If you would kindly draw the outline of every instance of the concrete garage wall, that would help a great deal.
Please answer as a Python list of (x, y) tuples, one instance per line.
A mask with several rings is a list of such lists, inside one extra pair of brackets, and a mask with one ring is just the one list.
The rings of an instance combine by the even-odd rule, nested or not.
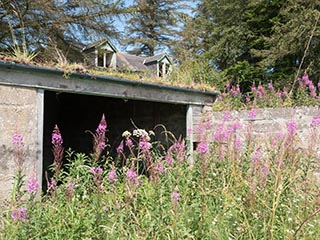
[[(42, 165), (39, 152), (42, 144), (39, 136), (38, 119), (41, 103), (41, 91), (35, 89), (15, 87), (0, 85), (0, 184), (0, 199), (11, 196), (9, 195), (13, 185), (13, 178), (16, 170), (13, 151), (12, 137), (15, 132), (23, 135), (24, 147), (23, 147), (25, 156), (24, 167), (26, 176), (28, 177), (35, 172), (39, 172)], [(40, 176), (36, 176), (40, 180)]]

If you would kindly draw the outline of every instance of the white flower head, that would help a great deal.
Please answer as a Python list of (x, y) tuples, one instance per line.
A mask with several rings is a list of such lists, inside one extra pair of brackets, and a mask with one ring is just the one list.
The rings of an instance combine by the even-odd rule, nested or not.
[(126, 137), (124, 138), (129, 139), (131, 137), (131, 133), (130, 132), (126, 130), (126, 132), (125, 130), (122, 134), (122, 137)]

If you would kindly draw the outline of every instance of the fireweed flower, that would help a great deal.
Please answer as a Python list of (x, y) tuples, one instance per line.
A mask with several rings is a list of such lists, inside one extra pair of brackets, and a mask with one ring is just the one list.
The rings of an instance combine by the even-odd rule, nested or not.
[(149, 151), (152, 147), (151, 143), (149, 142), (144, 138), (140, 138), (139, 145), (139, 149), (141, 149), (143, 151)]
[(21, 134), (15, 133), (14, 132), (12, 139), (12, 143), (14, 146), (21, 147), (24, 145), (23, 138)]
[(257, 113), (255, 109), (251, 109), (249, 112), (249, 118), (252, 119), (256, 118)]
[(27, 183), (27, 191), (30, 193), (35, 193), (38, 189), (39, 185), (37, 179), (36, 180), (34, 176), (30, 178)]
[(262, 156), (262, 152), (260, 148), (256, 149), (256, 150), (254, 154), (251, 159), (253, 163), (256, 163), (261, 161)]
[(180, 198), (180, 193), (175, 190), (175, 191), (172, 192), (171, 197), (172, 202), (175, 203), (179, 202)]
[(160, 174), (164, 172), (164, 167), (161, 163), (157, 163), (159, 164), (156, 164), (155, 169), (157, 172), (158, 173)]
[(51, 179), (47, 184), (47, 191), (50, 193), (54, 192), (56, 188), (57, 184), (55, 180), (56, 179)]
[(311, 127), (319, 127), (320, 125), (320, 117), (316, 116), (318, 117), (313, 117), (311, 124)]
[(173, 162), (173, 158), (170, 151), (168, 151), (166, 157), (165, 156), (165, 160), (167, 164), (167, 165), (172, 166)]
[(101, 175), (103, 171), (103, 170), (100, 166), (98, 167), (91, 167), (88, 171), (94, 175), (98, 175), (97, 174)]
[(292, 121), (289, 121), (287, 124), (287, 128), (289, 136), (292, 137), (293, 137), (297, 129), (297, 125), (296, 122)]
[(251, 100), (249, 96), (247, 94), (245, 100), (247, 105), (248, 104), (249, 104)]
[(231, 113), (230, 112), (226, 112), (225, 114), (224, 112), (223, 118), (222, 116), (223, 121), (230, 121), (231, 117)]
[(23, 207), (19, 207), (18, 209), (12, 210), (12, 214), (11, 216), (13, 221), (27, 221), (29, 217), (27, 213), (27, 209)]
[(110, 184), (114, 184), (117, 180), (117, 173), (115, 169), (113, 169), (109, 171), (108, 176), (108, 180)]
[(51, 142), (53, 145), (52, 151), (54, 156), (55, 174), (59, 174), (62, 165), (62, 161), (64, 149), (62, 145), (63, 141), (60, 131), (57, 125), (55, 125), (52, 134)]
[(99, 124), (96, 130), (96, 133), (100, 134), (104, 134), (106, 132), (107, 126), (107, 125), (104, 114), (103, 114)]
[(133, 170), (128, 170), (126, 176), (126, 181), (130, 183), (136, 185), (134, 186), (139, 186), (140, 184), (140, 183), (137, 178), (137, 172)]
[(271, 80), (270, 84), (269, 82), (268, 85), (269, 90), (272, 90), (270, 91), (274, 90), (273, 84)]
[(12, 143), (14, 148), (14, 152), (15, 158), (14, 158), (16, 166), (16, 169), (17, 167), (19, 173), (21, 173), (23, 169), (24, 158), (23, 149), (24, 144), (22, 135), (18, 133), (14, 133), (12, 137)]
[(131, 139), (129, 138), (125, 140), (125, 143), (127, 147), (131, 148), (133, 145), (133, 143)]
[(168, 150), (168, 154), (169, 152), (174, 156), (176, 156), (176, 159), (180, 160), (180, 161), (184, 159), (186, 155), (186, 147), (184, 139), (183, 140), (180, 136), (179, 138)]
[(204, 142), (200, 142), (197, 147), (197, 150), (198, 154), (209, 154), (209, 149), (208, 145)]
[(124, 144), (123, 140), (122, 140), (116, 150), (118, 154), (119, 153), (123, 153), (124, 148)]
[(236, 138), (234, 142), (234, 146), (236, 150), (240, 150), (242, 147), (242, 143), (240, 139), (238, 138)]
[(106, 134), (107, 124), (105, 119), (105, 115), (103, 114), (99, 124), (94, 135), (93, 145), (94, 159), (96, 161), (98, 160), (103, 150), (105, 149), (106, 145), (105, 132)]

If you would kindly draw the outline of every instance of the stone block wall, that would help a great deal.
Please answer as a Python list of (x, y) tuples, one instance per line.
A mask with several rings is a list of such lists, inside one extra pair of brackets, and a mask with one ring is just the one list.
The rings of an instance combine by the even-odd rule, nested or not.
[[(38, 155), (39, 151), (38, 130), (38, 94), (36, 89), (15, 87), (0, 85), (0, 184), (0, 199), (9, 197), (13, 186), (13, 178), (16, 172), (14, 148), (12, 142), (12, 138), (15, 133), (18, 133), (22, 135), (24, 144), (23, 148), (24, 160), (24, 173), (27, 178), (33, 174), (38, 172), (39, 164), (41, 165)], [(40, 177), (36, 175), (35, 177)]]
[(211, 127), (209, 131), (214, 131), (217, 125), (223, 123), (224, 119), (228, 114), (230, 117), (229, 121), (225, 121), (226, 124), (234, 122), (239, 122), (243, 127), (243, 129), (247, 129), (250, 123), (252, 127), (251, 132), (257, 138), (276, 135), (280, 132), (287, 132), (287, 122), (294, 121), (297, 125), (297, 135), (299, 138), (302, 146), (306, 146), (310, 141), (311, 122), (314, 117), (320, 117), (320, 109), (317, 107), (304, 107), (282, 108), (272, 108), (256, 109), (256, 117), (249, 117), (250, 110), (232, 111), (212, 111), (211, 107), (207, 106), (194, 112), (193, 120), (194, 138), (196, 142), (199, 141), (200, 136), (196, 129), (206, 122), (210, 122)]

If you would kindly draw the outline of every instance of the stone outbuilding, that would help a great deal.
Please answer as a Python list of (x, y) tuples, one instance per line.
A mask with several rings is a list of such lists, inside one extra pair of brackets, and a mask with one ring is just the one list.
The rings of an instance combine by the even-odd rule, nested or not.
[(45, 172), (53, 161), (51, 141), (51, 134), (55, 124), (59, 125), (64, 141), (64, 148), (71, 148), (76, 151), (90, 153), (92, 146), (92, 139), (87, 130), (94, 132), (103, 114), (105, 114), (108, 125), (107, 136), (111, 145), (111, 151), (117, 146), (123, 131), (135, 129), (133, 125), (150, 130), (158, 124), (162, 124), (177, 137), (181, 136), (189, 138), (189, 150), (193, 149), (193, 139), (192, 132), (195, 113), (199, 113), (204, 107), (212, 104), (218, 96), (216, 92), (206, 91), (138, 81), (78, 73), (68, 74), (67, 79), (63, 71), (47, 68), (0, 61), (0, 130), (1, 134), (0, 143), (0, 198), (8, 197), (12, 188), (13, 178), (15, 171), (15, 164), (13, 150), (12, 137), (16, 132), (23, 136), (24, 145), (25, 173), (27, 177), (34, 175), (39, 182), (43, 181)]

